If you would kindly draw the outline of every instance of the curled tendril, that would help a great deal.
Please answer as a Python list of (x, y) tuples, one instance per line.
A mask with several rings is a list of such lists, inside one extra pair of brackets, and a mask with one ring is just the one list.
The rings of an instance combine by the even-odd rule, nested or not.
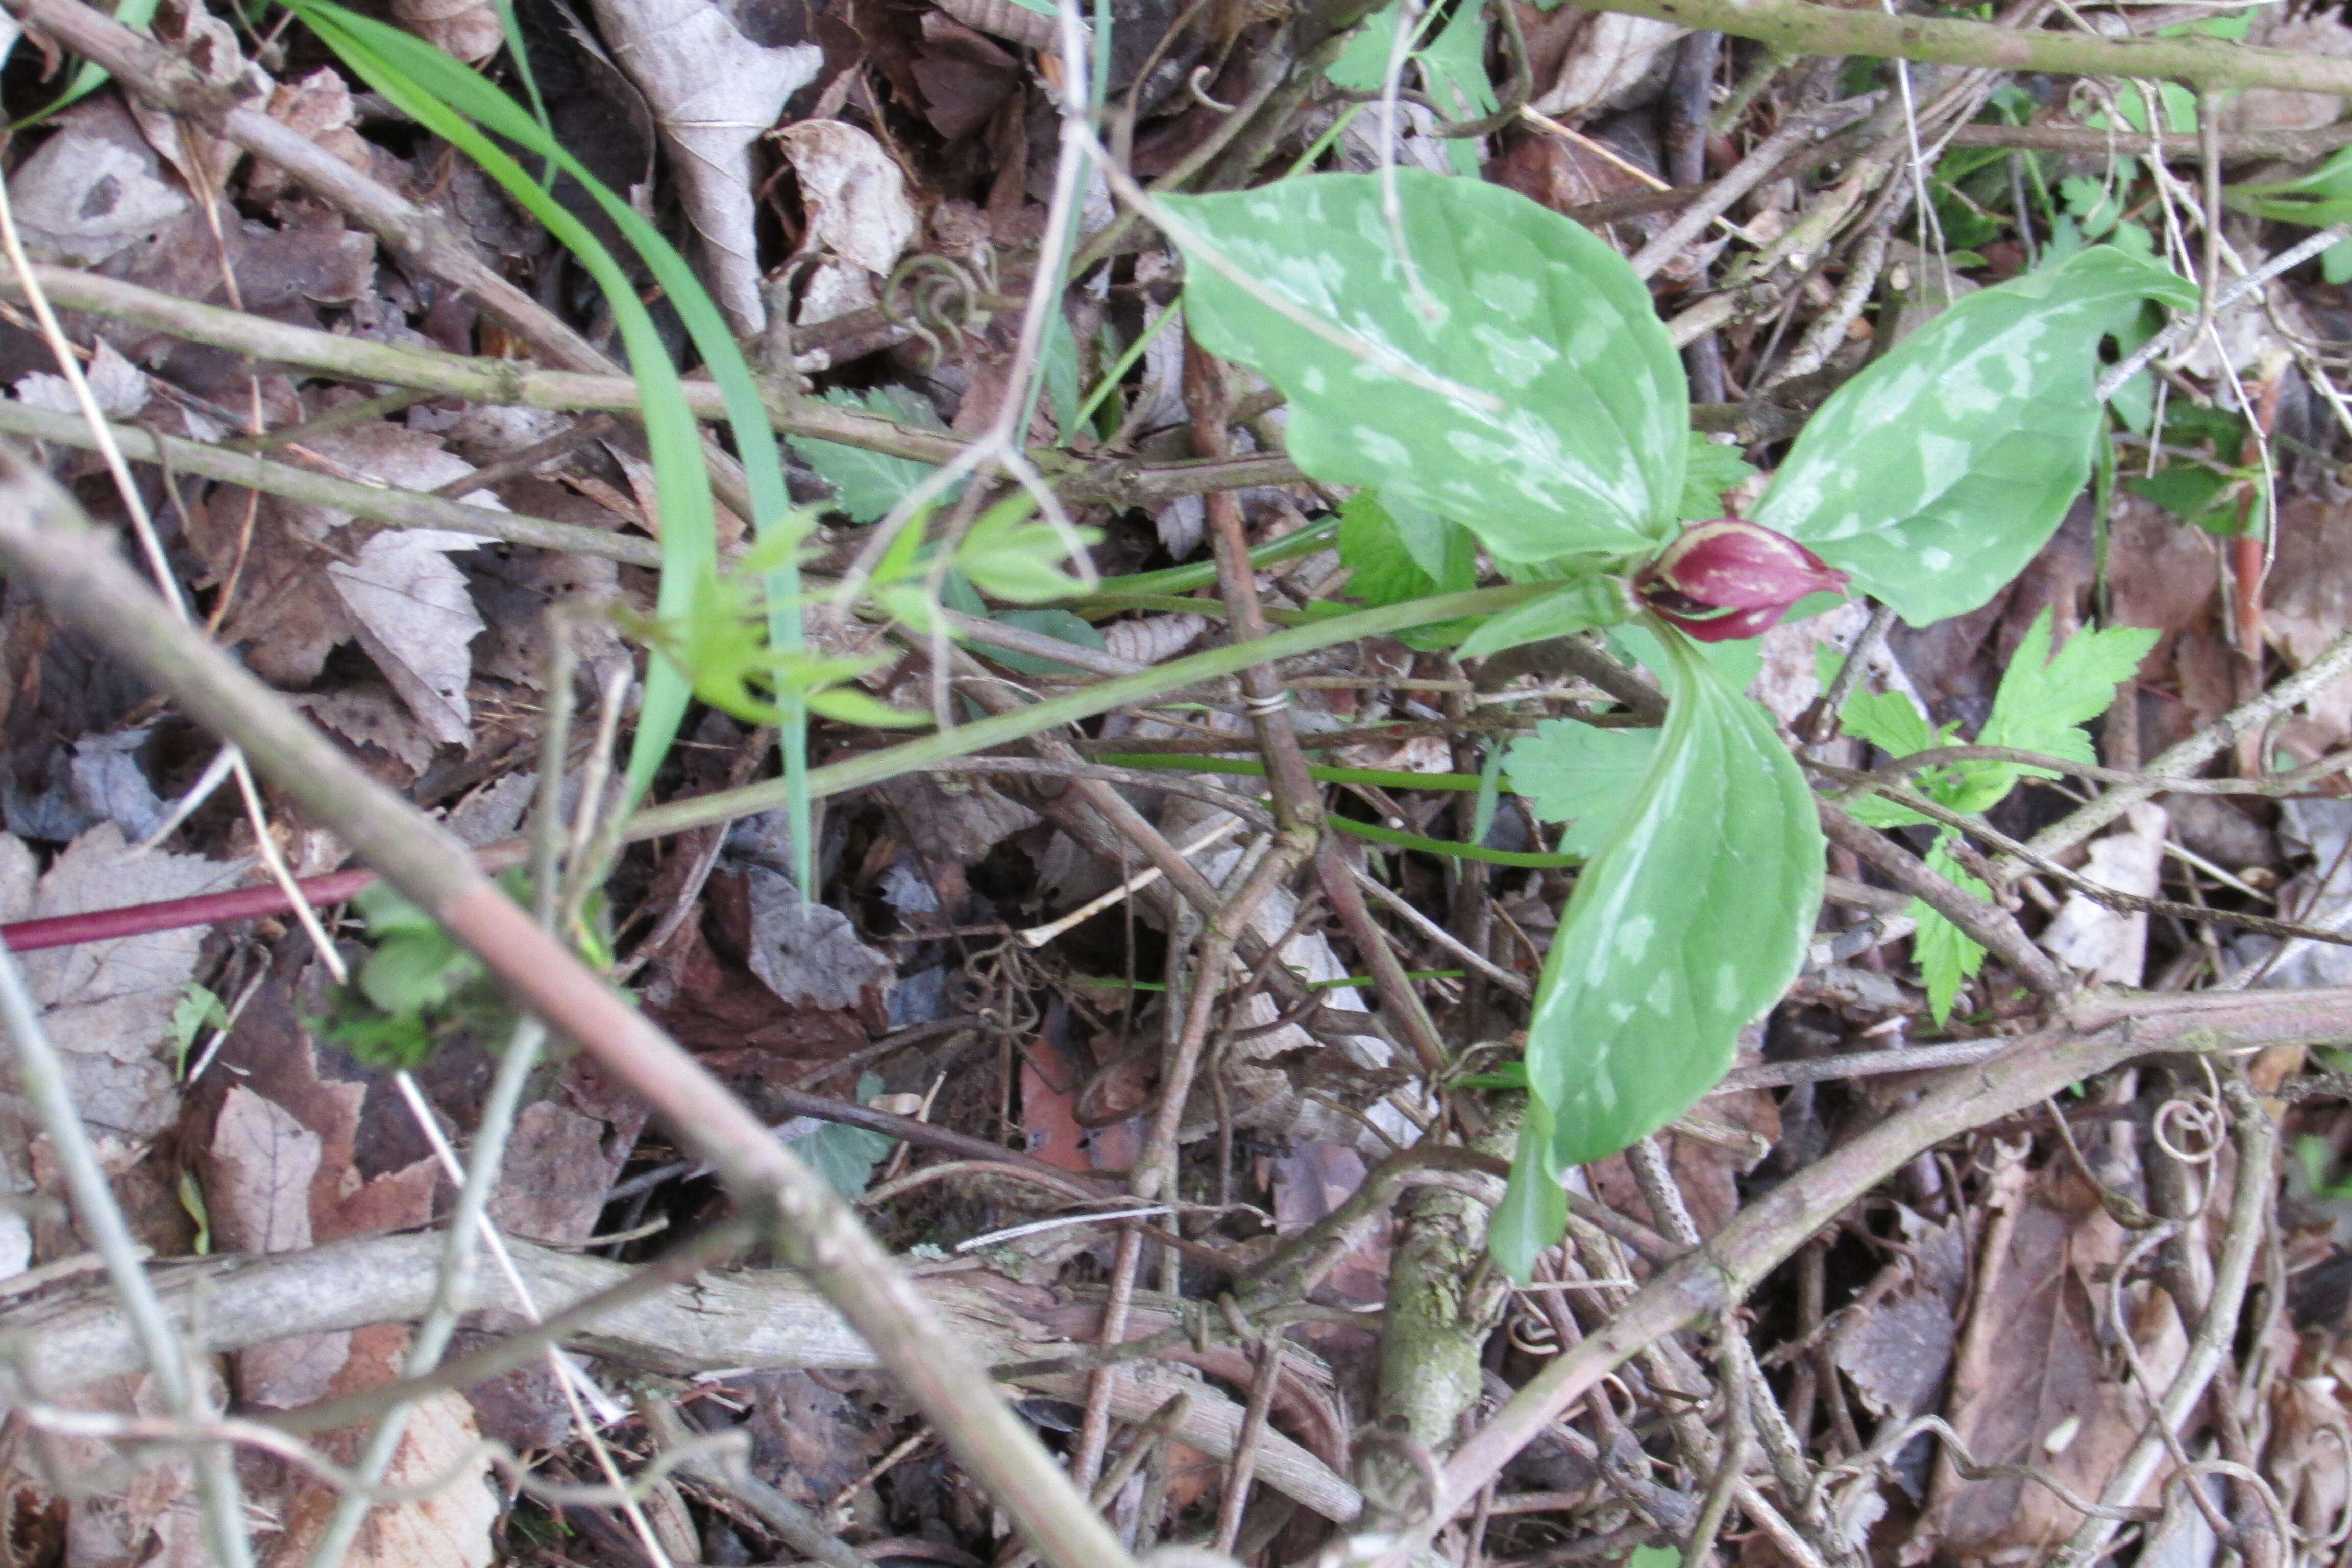
[(1532, 1356), (1548, 1357), (1558, 1354), (1561, 1349), (1557, 1331), (1548, 1318), (1537, 1310), (1523, 1308), (1512, 1315), (1508, 1321), (1507, 1331), (1511, 1344), (1522, 1352)]
[(953, 259), (934, 253), (908, 257), (893, 270), (883, 289), (881, 307), (887, 321), (907, 328), (926, 347), (925, 374), (935, 369), (943, 354), (942, 333), (961, 346), (966, 336), (985, 326), (989, 314), (982, 297), (993, 288), (992, 258), (983, 251), (979, 267), (981, 277)]
[[(2213, 1160), (2225, 1140), (2225, 1118), (2220, 1106), (2207, 1094), (2194, 1093), (2167, 1100), (2158, 1107), (2151, 1123), (2151, 1136), (2167, 1155), (2185, 1165), (2201, 1164)], [(2183, 1148), (2174, 1138), (2185, 1134), (2191, 1143)]]

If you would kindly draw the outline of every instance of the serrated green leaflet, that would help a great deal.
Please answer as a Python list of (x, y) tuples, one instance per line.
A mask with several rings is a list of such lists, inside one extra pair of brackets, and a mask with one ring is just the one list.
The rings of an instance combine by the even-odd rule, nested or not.
[(1600, 852), (1639, 794), (1658, 752), (1662, 731), (1643, 729), (1602, 729), (1565, 720), (1548, 720), (1511, 744), (1506, 763), (1513, 790), (1528, 800), (1538, 818), (1569, 824), (1559, 843), (1563, 852), (1592, 856)]
[(1676, 634), (1665, 638), (1673, 699), (1654, 762), (1619, 825), (1580, 878), (1548, 958), (1528, 1028), (1529, 1128), (1550, 1121), (1548, 1146), (1525, 1136), (1506, 1214), (1497, 1215), (1495, 1247), (1499, 1262), (1524, 1280), (1537, 1247), (1553, 1242), (1558, 1173), (1622, 1149), (1687, 1110), (1728, 1070), (1739, 1029), (1772, 1005), (1797, 973), (1822, 886), (1822, 846), (1812, 795), (1769, 717)]
[(1804, 427), (1753, 519), (1805, 543), (1917, 626), (1969, 612), (2007, 584), (2044, 544), (2087, 478), (2102, 413), (2093, 398), (2100, 339), (2134, 317), (2147, 300), (2193, 310), (2197, 290), (2175, 274), (2109, 246), (2084, 251), (2063, 265), (1967, 296), (1839, 390)]
[[(1640, 552), (1667, 532), (1682, 493), (1687, 398), (1682, 367), (1643, 285), (1616, 254), (1589, 231), (1515, 193), (1479, 181), (1398, 170), (1402, 230), (1423, 288), (1417, 300), (1382, 214), (1380, 180), (1370, 175), (1310, 175), (1242, 193), (1161, 199), (1184, 230), (1172, 236), (1187, 251), (1187, 324), (1205, 347), (1266, 374), (1288, 397), (1290, 453), (1305, 471), (1328, 483), (1372, 487), (1469, 527), (1496, 555), (1533, 563), (1582, 551)], [(1276, 310), (1203, 258), (1204, 246), (1288, 308)], [(1290, 311), (1327, 326), (1318, 335)]]
[[(2095, 760), (2089, 735), (2081, 726), (2108, 710), (2119, 683), (2130, 679), (2159, 634), (2134, 626), (2080, 631), (2052, 655), (2053, 611), (2045, 608), (2032, 624), (2006, 669), (1977, 742), (2087, 763)], [(1981, 968), (1985, 950), (1947, 919), (1916, 900), (1909, 911), (1918, 923), (1914, 949), (1937, 1023), (1947, 1018), (1961, 984)], [(1991, 759), (1971, 759), (1916, 773), (1907, 786), (1954, 812), (1979, 816), (2000, 802), (2022, 776), (2056, 777), (2053, 770)], [(1898, 758), (1950, 743), (1953, 726), (1932, 727), (1904, 695), (1857, 693), (1840, 712), (1844, 728)], [(1854, 817), (1872, 826), (1925, 826), (1933, 820), (1895, 801), (1866, 795), (1847, 804)], [(1956, 830), (1944, 825), (1926, 859), (1928, 865), (1978, 897), (1987, 896), (1982, 883), (1963, 870), (1950, 850)]]
[[(1916, 921), (1914, 952), (1930, 1003), (1932, 1016), (1939, 1026), (1948, 1020), (1961, 984), (1980, 971), (1987, 951), (1950, 921), (1916, 900), (1908, 911)], [(1950, 851), (1948, 837), (1940, 837), (1925, 857), (1926, 866), (1979, 900), (1990, 895), (1984, 884), (1964, 869)]]
[[(2096, 760), (2089, 734), (2081, 727), (2106, 711), (2115, 700), (2116, 686), (2132, 677), (2160, 635), (2154, 630), (2126, 626), (2079, 631), (2053, 655), (2053, 609), (2045, 608), (2032, 622), (2005, 671), (1990, 713), (1979, 736), (1979, 743), (2038, 752), (2063, 760), (2088, 763)], [(1962, 803), (1960, 810), (1988, 810), (2019, 776), (2057, 777), (2049, 770), (2016, 764), (1991, 763), (1998, 788), (1987, 787), (1981, 804)]]
[[(1468, 121), (1487, 114), (1498, 106), (1486, 68), (1486, 7), (1475, 0), (1457, 6), (1435, 38), (1429, 37), (1430, 28), (1443, 13), (1433, 6), (1420, 11), (1412, 59), (1418, 63), (1427, 91), (1447, 118)], [(1381, 89), (1402, 9), (1402, 3), (1391, 3), (1360, 25), (1325, 74), (1333, 84), (1371, 93)], [(1473, 138), (1451, 138), (1443, 142), (1455, 173), (1475, 177), (1478, 171), (1478, 149)]]
[[(794, 437), (791, 446), (835, 489), (835, 504), (855, 521), (869, 524), (881, 519), (933, 471), (930, 464), (807, 437)], [(918, 430), (945, 428), (929, 401), (907, 388), (885, 387), (861, 392), (839, 387), (824, 394), (824, 402), (875, 414)], [(937, 504), (949, 504), (961, 486), (942, 493)]]

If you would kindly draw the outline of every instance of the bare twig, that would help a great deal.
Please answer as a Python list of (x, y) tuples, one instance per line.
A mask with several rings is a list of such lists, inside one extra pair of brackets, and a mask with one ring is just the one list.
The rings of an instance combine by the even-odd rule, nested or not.
[(2021, 71), (2168, 79), (2216, 88), (2273, 87), (2336, 95), (2352, 94), (2352, 63), (2312, 51), (2251, 47), (2203, 37), (2110, 38), (2091, 33), (2031, 30), (1983, 23), (1887, 14), (1789, 0), (1607, 0), (1590, 8), (1646, 16), (1691, 28), (1710, 28), (1769, 44), (1790, 54), (1829, 57), (1860, 55)]
[[(134, 1241), (73, 1100), (64, 1062), (49, 1039), (15, 957), (0, 947), (0, 1022), (15, 1052), (18, 1076), (52, 1147), (79, 1226), (104, 1261), (107, 1277), (126, 1323), (131, 1371), (143, 1365), (167, 1409), (182, 1420), (206, 1420), (216, 1414), (141, 1265), (142, 1251)], [(206, 1545), (220, 1568), (245, 1568), (252, 1563), (236, 1470), (226, 1448), (212, 1444), (194, 1445), (193, 1458)]]
[[(658, 1373), (683, 1375), (718, 1368), (759, 1366), (861, 1372), (882, 1364), (872, 1345), (794, 1270), (732, 1274), (690, 1266), (667, 1279), (594, 1258), (512, 1243), (519, 1268), (552, 1318), (609, 1291), (598, 1311), (570, 1319), (565, 1341)], [(433, 1235), (385, 1235), (262, 1257), (214, 1258), (164, 1271), (156, 1282), (164, 1310), (196, 1352), (215, 1354), (291, 1336), (417, 1319), (430, 1305), (442, 1242)], [(10, 1381), (18, 1397), (28, 1385), (54, 1394), (142, 1366), (138, 1339), (117, 1303), (100, 1289), (21, 1308), (9, 1325), (23, 1331)], [(980, 1277), (943, 1273), (916, 1283), (948, 1332), (1017, 1382), (1058, 1397), (1071, 1397), (1082, 1384), (1065, 1371), (1026, 1373), (1006, 1363), (1081, 1348), (1034, 1333)], [(1146, 1420), (1179, 1388), (1194, 1394), (1179, 1438), (1219, 1458), (1230, 1457), (1244, 1415), (1241, 1405), (1163, 1367), (1139, 1367), (1122, 1388), (1115, 1411), (1125, 1420)], [(1344, 1522), (1360, 1511), (1357, 1491), (1297, 1443), (1269, 1431), (1259, 1450), (1259, 1478), (1327, 1518)], [(269, 1424), (291, 1432), (340, 1426), (373, 1407), (364, 1398), (278, 1416)], [(540, 1353), (536, 1340), (520, 1354), (487, 1361), (478, 1354), (452, 1368), (483, 1379)], [(499, 1306), (499, 1288), (477, 1280), (467, 1310)], [(1182, 1303), (1150, 1298), (1157, 1320), (1180, 1314)]]
[(1829, 802), (1821, 801), (1818, 809), (1824, 832), (1832, 843), (1850, 850), (1919, 898), (2000, 959), (2037, 994), (2053, 999), (2064, 996), (2072, 986), (2064, 972), (2027, 936), (2009, 911), (1978, 898), (1932, 870), (1914, 856)]

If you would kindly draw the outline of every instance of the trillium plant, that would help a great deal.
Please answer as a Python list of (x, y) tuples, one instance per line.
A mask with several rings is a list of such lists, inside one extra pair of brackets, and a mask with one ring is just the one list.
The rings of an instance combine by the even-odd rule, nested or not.
[(1496, 1256), (1518, 1279), (1565, 1230), (1564, 1173), (1665, 1126), (1728, 1071), (1739, 1031), (1776, 1002), (1797, 974), (1819, 907), (1824, 855), (1814, 797), (1768, 711), (1743, 693), (1756, 666), (1752, 640), (1807, 598), (1856, 589), (1919, 625), (1979, 608), (2041, 549), (2086, 481), (2105, 418), (2094, 392), (2103, 339), (2138, 329), (2151, 302), (2192, 309), (2195, 289), (2160, 265), (2102, 246), (1962, 298), (1843, 386), (1806, 425), (1747, 519), (1723, 517), (1722, 493), (1751, 469), (1692, 434), (1682, 364), (1642, 280), (1594, 234), (1516, 194), (1475, 180), (1400, 169), (1388, 177), (1305, 175), (1243, 193), (1164, 199), (1166, 230), (1186, 254), (1186, 322), (1204, 347), (1262, 374), (1286, 396), (1289, 452), (1315, 479), (1353, 489), (1339, 537), (1356, 595), (1376, 605), (1472, 587), (1486, 571), (1530, 586), (1530, 598), (1498, 616), (1417, 633), (1469, 658), (1532, 641), (1597, 630), (1657, 676), (1671, 701), (1662, 730), (1601, 729), (1553, 721), (1511, 748), (1512, 786), (1567, 828), (1561, 848), (1587, 856), (1545, 964), (1527, 1032), (1527, 1108), (1510, 1192), (1490, 1232)]

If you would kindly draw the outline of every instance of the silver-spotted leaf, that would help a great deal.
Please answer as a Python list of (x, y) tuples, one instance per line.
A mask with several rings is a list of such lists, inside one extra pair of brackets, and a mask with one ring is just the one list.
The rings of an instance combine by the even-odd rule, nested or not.
[(1643, 284), (1614, 252), (1589, 231), (1517, 194), (1477, 180), (1397, 171), (1406, 268), (1373, 175), (1306, 175), (1247, 192), (1163, 199), (1186, 257), (1186, 322), (1204, 347), (1262, 373), (1287, 396), (1289, 452), (1306, 472), (1329, 484), (1372, 487), (1468, 526), (1495, 555), (1519, 562), (1545, 562), (1577, 552), (1640, 552), (1672, 530), (1686, 458), (1687, 393), (1683, 370)]
[[(1607, 843), (1581, 873), (1548, 958), (1528, 1032), (1527, 1068), (1531, 1100), (1553, 1125), (1548, 1161), (1524, 1146), (1513, 1184), (1556, 1182), (1559, 1171), (1615, 1152), (1681, 1115), (1730, 1068), (1739, 1029), (1773, 1004), (1798, 973), (1821, 896), (1824, 853), (1812, 794), (1763, 710), (1742, 695), (1683, 637), (1665, 638), (1673, 700), (1650, 771)], [(1521, 1277), (1533, 1254), (1520, 1254), (1552, 1204), (1544, 1192), (1517, 1192), (1496, 1256)]]
[(1840, 389), (1804, 427), (1753, 519), (1805, 543), (1916, 626), (1969, 612), (2007, 584), (2046, 542), (2086, 480), (2103, 413), (2094, 396), (2100, 339), (2130, 321), (2147, 300), (2194, 309), (2196, 289), (2164, 267), (2105, 245), (2081, 252), (2063, 264), (1965, 297)]

